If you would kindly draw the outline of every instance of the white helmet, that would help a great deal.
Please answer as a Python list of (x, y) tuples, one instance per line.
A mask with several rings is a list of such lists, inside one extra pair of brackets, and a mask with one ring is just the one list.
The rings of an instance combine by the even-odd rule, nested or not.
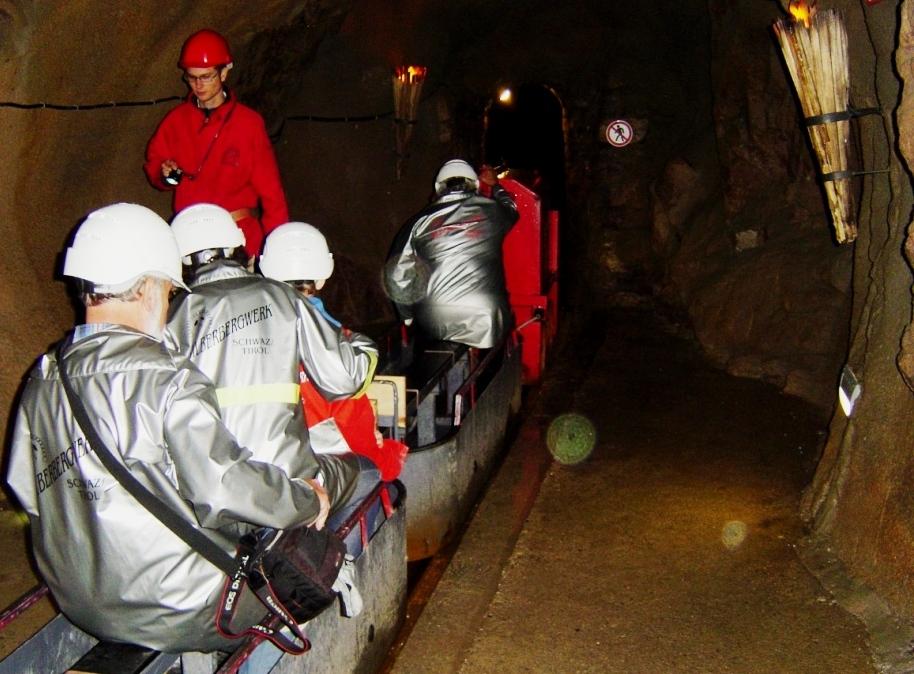
[(165, 220), (148, 208), (137, 204), (117, 203), (99, 209), (89, 214), (76, 231), (73, 242), (66, 252), (63, 270), (64, 275), (89, 281), (96, 286), (95, 292), (116, 293), (126, 291), (141, 276), (148, 275), (166, 278), (179, 287), (187, 289), (182, 280), (181, 257), (174, 235)]
[(243, 233), (227, 210), (217, 205), (206, 203), (199, 203), (182, 209), (173, 219), (171, 225), (182, 257), (188, 256), (196, 252), (211, 249), (231, 249), (244, 245), (245, 238)]
[(446, 184), (449, 179), (456, 178), (464, 178), (474, 184), (474, 189), (479, 190), (479, 182), (477, 173), (466, 161), (458, 159), (452, 159), (443, 164), (438, 173), (435, 179), (435, 188), (436, 194), (441, 195), (446, 189)]
[(260, 269), (264, 276), (282, 281), (303, 280), (323, 281), (330, 277), (334, 268), (333, 256), (329, 251), (326, 240), (319, 230), (312, 225), (301, 222), (290, 222), (275, 229), (266, 238), (263, 254), (260, 259)]

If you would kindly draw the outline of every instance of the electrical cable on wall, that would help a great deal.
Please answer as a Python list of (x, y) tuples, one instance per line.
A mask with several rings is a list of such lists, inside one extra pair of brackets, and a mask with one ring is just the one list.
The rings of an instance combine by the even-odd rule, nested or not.
[[(37, 103), (23, 103), (11, 101), (0, 101), (0, 108), (10, 108), (27, 110), (36, 109), (44, 109), (62, 111), (85, 111), (110, 108), (125, 107), (136, 107), (160, 104), (175, 101), (182, 101), (186, 97), (173, 95), (149, 100), (133, 101), (119, 101), (85, 104), (67, 104), (43, 102)], [(327, 116), (304, 114), (286, 116), (283, 121), (304, 121), (338, 123), (359, 123), (377, 121), (390, 117), (394, 114), (393, 109), (382, 113), (362, 115)], [(423, 102), (436, 92), (438, 88), (422, 97)]]
[[(28, 110), (37, 109), (44, 109), (62, 111), (85, 111), (110, 108), (125, 107), (134, 107), (156, 105), (168, 102), (185, 100), (183, 96), (169, 96), (150, 100), (136, 101), (119, 101), (85, 104), (67, 104), (43, 102), (37, 103), (24, 103), (9, 101), (0, 101), (0, 107)], [(305, 114), (298, 114), (285, 117), (283, 121), (299, 121), (357, 123), (376, 121), (390, 117), (395, 113), (391, 110), (386, 112), (366, 115), (325, 116)]]
[(5, 107), (19, 109), (46, 109), (64, 111), (80, 111), (122, 107), (135, 107), (162, 104), (166, 102), (183, 100), (183, 97), (177, 96), (170, 96), (151, 100), (137, 101), (124, 101), (118, 102), (114, 101), (110, 102), (87, 104), (64, 104), (41, 102), (43, 103), (22, 103), (7, 101), (0, 101), (0, 107)]
[(354, 116), (345, 116), (333, 117), (303, 114), (297, 115), (293, 115), (285, 117), (285, 121), (303, 121), (326, 122), (344, 122), (357, 123), (375, 121), (393, 116), (394, 112), (392, 110), (387, 112), (370, 115)]
[[(143, 101), (119, 101), (85, 104), (66, 104), (42, 102), (38, 103), (22, 103), (10, 101), (0, 101), (0, 108), (10, 108), (27, 110), (38, 109), (44, 109), (60, 111), (86, 111), (110, 108), (146, 106), (184, 100), (184, 96), (170, 96)], [(270, 135), (270, 139), (274, 144), (281, 136), (287, 121), (303, 121), (323, 123), (361, 123), (377, 121), (394, 116), (394, 109), (381, 113), (362, 115), (326, 116), (306, 114), (297, 114), (284, 117), (277, 131)], [(433, 90), (421, 98), (424, 100), (434, 94)]]

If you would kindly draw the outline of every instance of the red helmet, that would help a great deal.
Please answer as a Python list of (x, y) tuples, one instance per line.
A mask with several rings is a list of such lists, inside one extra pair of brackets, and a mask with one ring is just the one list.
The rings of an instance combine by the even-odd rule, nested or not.
[(232, 59), (227, 41), (218, 33), (210, 29), (203, 29), (190, 36), (185, 42), (182, 48), (178, 65), (180, 69), (231, 66)]

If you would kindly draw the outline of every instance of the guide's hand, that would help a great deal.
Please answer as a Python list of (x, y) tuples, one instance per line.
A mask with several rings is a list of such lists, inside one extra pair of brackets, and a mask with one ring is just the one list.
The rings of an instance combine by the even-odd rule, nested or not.
[(309, 526), (313, 526), (317, 530), (323, 529), (330, 511), (330, 504), (327, 492), (317, 479), (306, 479), (305, 480), (312, 488), (318, 498), (320, 506), (320, 510), (315, 520), (311, 522)]
[(160, 169), (163, 177), (167, 177), (170, 172), (179, 168), (177, 162), (171, 159), (169, 159), (162, 162)]
[(480, 182), (489, 186), (494, 186), (497, 182), (497, 174), (494, 168), (486, 165), (483, 165), (480, 170), (479, 177)]

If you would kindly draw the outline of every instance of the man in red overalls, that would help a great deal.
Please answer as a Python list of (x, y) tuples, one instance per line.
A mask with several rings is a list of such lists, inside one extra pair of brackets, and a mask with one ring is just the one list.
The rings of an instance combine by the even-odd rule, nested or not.
[(262, 117), (252, 109), (238, 102), (224, 84), (233, 61), (226, 40), (214, 31), (205, 29), (191, 35), (183, 46), (178, 64), (190, 89), (187, 99), (167, 114), (148, 143), (144, 169), (151, 184), (159, 190), (173, 190), (173, 208), (175, 212), (195, 203), (213, 203), (229, 211), (245, 235), (245, 252), (251, 257), (259, 254), (263, 239), (272, 229), (288, 221), (288, 210), (274, 154)]

